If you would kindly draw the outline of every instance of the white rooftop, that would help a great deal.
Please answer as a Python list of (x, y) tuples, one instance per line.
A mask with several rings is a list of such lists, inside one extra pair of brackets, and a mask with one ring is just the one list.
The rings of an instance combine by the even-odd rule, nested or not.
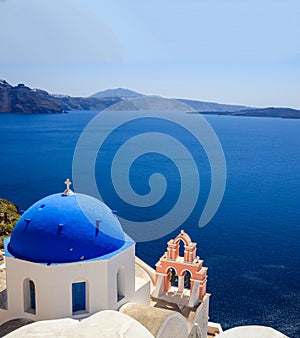
[(240, 326), (225, 331), (219, 335), (218, 334), (218, 338), (289, 338), (280, 332), (269, 327), (261, 326)]

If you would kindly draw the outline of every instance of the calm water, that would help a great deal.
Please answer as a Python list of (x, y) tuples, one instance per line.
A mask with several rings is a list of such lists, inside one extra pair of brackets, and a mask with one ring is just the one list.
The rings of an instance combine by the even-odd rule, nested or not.
[[(223, 147), (227, 164), (227, 187), (222, 204), (212, 221), (205, 227), (200, 229), (196, 225), (197, 210), (187, 221), (184, 228), (198, 244), (198, 253), (209, 269), (208, 290), (211, 294), (210, 320), (221, 323), (224, 328), (240, 325), (258, 324), (271, 326), (292, 337), (300, 337), (300, 210), (300, 120), (287, 120), (268, 118), (251, 118), (211, 116), (207, 118), (217, 134)], [(96, 113), (90, 112), (74, 112), (69, 114), (57, 115), (28, 115), (0, 114), (0, 196), (16, 203), (21, 209), (25, 209), (37, 200), (45, 196), (62, 190), (64, 178), (71, 176), (73, 152), (78, 138), (84, 127)], [(167, 240), (177, 235), (179, 229), (163, 238), (150, 242), (137, 244), (137, 255), (153, 266), (165, 250)], [(209, 184), (204, 182), (204, 195)], [(134, 186), (139, 190), (139, 181)], [(108, 203), (113, 203), (113, 195)], [(204, 174), (204, 181), (209, 179)]]

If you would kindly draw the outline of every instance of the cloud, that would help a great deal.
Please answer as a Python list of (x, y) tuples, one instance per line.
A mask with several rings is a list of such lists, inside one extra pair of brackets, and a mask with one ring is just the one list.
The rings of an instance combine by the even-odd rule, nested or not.
[(10, 0), (5, 9), (0, 12), (0, 20), (2, 28), (0, 32), (1, 49), (0, 62), (36, 62), (41, 63), (88, 62), (119, 61), (122, 57), (122, 47), (112, 29), (95, 14), (84, 9), (80, 9), (69, 0), (55, 1), (47, 1), (28, 0), (20, 4), (18, 1)]

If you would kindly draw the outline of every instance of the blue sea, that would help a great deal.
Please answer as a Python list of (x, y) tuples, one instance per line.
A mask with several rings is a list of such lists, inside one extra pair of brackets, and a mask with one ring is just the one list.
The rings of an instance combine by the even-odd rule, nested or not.
[[(199, 212), (196, 210), (183, 225), (168, 235), (153, 241), (137, 243), (136, 249), (139, 256), (153, 267), (165, 250), (167, 241), (176, 236), (181, 228), (189, 233), (193, 241), (197, 242), (198, 254), (208, 268), (208, 291), (211, 295), (210, 312), (210, 320), (221, 324), (224, 329), (240, 325), (264, 325), (273, 327), (291, 337), (300, 337), (300, 150), (300, 120), (268, 118), (212, 116), (205, 116), (207, 120), (215, 131), (223, 148), (227, 166), (227, 178), (225, 194), (219, 209), (209, 224), (201, 228), (197, 226)], [(22, 209), (26, 209), (37, 200), (50, 194), (62, 191), (64, 180), (72, 175), (72, 160), (75, 147), (81, 132), (90, 120), (95, 116), (96, 112), (72, 112), (68, 114), (44, 115), (0, 114), (0, 197), (10, 200)], [(143, 191), (145, 184), (143, 176), (136, 172), (134, 186), (137, 191)], [(201, 177), (204, 194), (209, 188), (209, 176), (206, 169)], [(162, 161), (153, 161), (153, 167), (149, 169), (154, 172), (162, 170)], [(107, 196), (109, 206), (113, 209), (119, 209), (114, 204), (114, 194)], [(176, 175), (169, 177), (168, 183), (175, 187)], [(144, 170), (142, 160), (134, 170)], [(195, 207), (201, 208), (201, 201)], [(168, 167), (166, 173), (173, 169)]]

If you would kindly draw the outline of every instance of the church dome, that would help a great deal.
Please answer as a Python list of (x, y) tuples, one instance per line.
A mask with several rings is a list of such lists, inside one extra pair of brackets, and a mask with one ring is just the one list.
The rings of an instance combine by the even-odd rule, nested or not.
[(102, 202), (90, 196), (82, 194), (74, 194), (68, 187), (63, 194), (55, 194), (44, 198), (34, 204), (25, 212), (17, 223), (13, 231), (10, 241), (8, 249), (11, 254), (17, 258), (34, 262), (47, 263), (62, 263), (73, 262), (96, 258), (109, 254), (121, 248), (125, 242), (125, 234), (115, 214)]

